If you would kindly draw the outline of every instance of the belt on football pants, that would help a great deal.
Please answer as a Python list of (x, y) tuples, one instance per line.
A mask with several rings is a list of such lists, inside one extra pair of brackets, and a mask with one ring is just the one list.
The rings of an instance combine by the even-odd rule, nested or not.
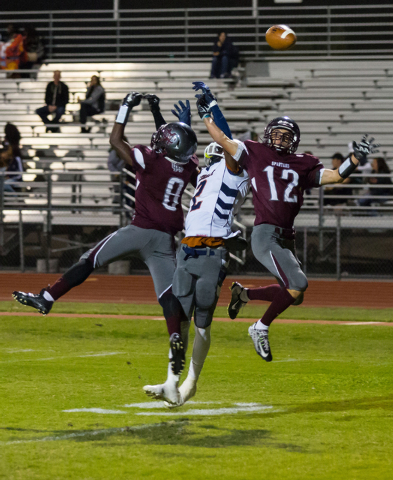
[(186, 245), (182, 245), (183, 250), (186, 254), (185, 260), (186, 260), (191, 257), (192, 258), (197, 258), (204, 255), (209, 256), (215, 255), (215, 250), (209, 247), (201, 248), (196, 248), (190, 247)]
[(295, 230), (294, 228), (290, 229), (275, 227), (275, 233), (276, 233), (285, 239), (290, 240), (294, 240), (295, 238)]

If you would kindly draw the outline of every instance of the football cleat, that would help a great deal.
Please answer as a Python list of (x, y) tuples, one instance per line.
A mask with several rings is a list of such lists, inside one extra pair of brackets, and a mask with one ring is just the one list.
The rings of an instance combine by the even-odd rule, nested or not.
[(267, 330), (256, 329), (255, 327), (256, 323), (249, 327), (248, 332), (253, 341), (255, 349), (258, 355), (260, 355), (266, 362), (271, 362), (273, 358), (271, 353)]
[(173, 333), (170, 338), (170, 342), (171, 358), (170, 357), (171, 368), (174, 375), (180, 375), (184, 369), (185, 363), (185, 354), (184, 345), (181, 336), (177, 333)]
[(240, 283), (236, 282), (234, 282), (231, 287), (231, 291), (232, 295), (231, 300), (228, 306), (228, 314), (231, 319), (235, 319), (237, 316), (241, 308), (245, 305), (246, 305), (247, 301), (242, 300), (240, 297), (241, 294), (245, 289)]
[(178, 386), (177, 388), (177, 383), (172, 382), (168, 382), (158, 385), (147, 385), (142, 388), (148, 396), (156, 400), (165, 400), (166, 404), (178, 406), (176, 405), (181, 401)]
[(14, 291), (12, 295), (14, 299), (23, 305), (32, 307), (39, 311), (43, 315), (47, 315), (50, 311), (52, 307), (54, 302), (46, 300), (43, 295), (46, 289), (42, 289), (39, 294), (25, 293), (24, 292)]
[(191, 398), (195, 396), (197, 389), (197, 381), (188, 377), (179, 388), (179, 392), (180, 396), (179, 402), (175, 404), (175, 403), (164, 402), (165, 406), (169, 408), (175, 408), (183, 405)]

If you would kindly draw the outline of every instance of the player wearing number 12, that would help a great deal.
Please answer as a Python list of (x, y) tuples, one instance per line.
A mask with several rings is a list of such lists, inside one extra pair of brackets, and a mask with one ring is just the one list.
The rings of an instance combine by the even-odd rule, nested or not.
[[(251, 242), (254, 255), (276, 278), (280, 285), (272, 285), (262, 288), (246, 289), (236, 282), (232, 286), (232, 298), (228, 308), (229, 317), (235, 319), (241, 307), (251, 300), (261, 300), (271, 302), (263, 317), (248, 329), (257, 353), (268, 363), (272, 358), (268, 336), (268, 329), (273, 320), (291, 305), (299, 305), (308, 286), (307, 279), (296, 256), (294, 221), (303, 203), (304, 190), (327, 184), (342, 183), (356, 168), (358, 164), (366, 164), (369, 153), (375, 153), (377, 145), (372, 144), (373, 139), (367, 140), (367, 134), (358, 145), (353, 141), (354, 153), (336, 170), (325, 169), (319, 158), (306, 154), (296, 154), (300, 139), (300, 131), (298, 125), (288, 117), (279, 117), (267, 124), (262, 142), (230, 140), (207, 115), (203, 120), (213, 139), (229, 153), (250, 176), (256, 217)], [(201, 98), (201, 102), (209, 103), (207, 99)]]
[[(83, 283), (95, 269), (130, 255), (140, 258), (148, 267), (152, 276), (157, 297), (162, 307), (171, 339), (171, 345), (173, 362), (172, 366), (177, 374), (184, 367), (184, 352), (181, 345), (181, 322), (187, 320), (176, 297), (172, 294), (171, 287), (175, 268), (174, 235), (183, 228), (184, 222), (181, 200), (185, 188), (189, 182), (195, 187), (198, 174), (198, 158), (194, 155), (197, 148), (197, 138), (190, 126), (181, 122), (164, 124), (152, 135), (151, 146), (136, 145), (132, 148), (124, 139), (124, 131), (130, 111), (141, 102), (143, 95), (133, 91), (124, 99), (111, 134), (111, 144), (121, 158), (129, 165), (136, 174), (137, 184), (135, 196), (135, 213), (130, 224), (109, 235), (82, 256), (55, 284), (44, 289), (38, 294), (25, 293), (17, 291), (13, 293), (14, 298), (24, 305), (30, 306), (45, 314), (49, 313), (54, 302), (67, 293), (70, 289)], [(165, 121), (158, 113), (158, 97), (149, 95), (148, 99), (157, 124)]]

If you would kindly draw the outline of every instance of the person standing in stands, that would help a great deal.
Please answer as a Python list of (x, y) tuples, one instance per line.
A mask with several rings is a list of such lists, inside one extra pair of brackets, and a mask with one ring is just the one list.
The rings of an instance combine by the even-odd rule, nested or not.
[[(64, 115), (66, 106), (69, 101), (69, 93), (68, 86), (64, 83), (60, 81), (61, 75), (61, 71), (55, 70), (53, 76), (53, 81), (48, 83), (47, 88), (46, 86), (45, 101), (46, 105), (36, 110), (35, 112), (42, 120), (46, 126), (46, 132), (58, 133), (60, 131), (58, 127), (52, 127), (47, 125), (54, 124), (58, 124), (61, 117)], [(49, 121), (48, 115), (53, 114), (53, 119)]]
[[(88, 87), (85, 100), (80, 101), (81, 105), (80, 112), (80, 124), (85, 125), (87, 120), (87, 116), (93, 116), (97, 114), (105, 112), (105, 91), (101, 84), (98, 76), (94, 75), (91, 77), (91, 81)], [(81, 133), (89, 133), (90, 129), (83, 126), (81, 129)]]

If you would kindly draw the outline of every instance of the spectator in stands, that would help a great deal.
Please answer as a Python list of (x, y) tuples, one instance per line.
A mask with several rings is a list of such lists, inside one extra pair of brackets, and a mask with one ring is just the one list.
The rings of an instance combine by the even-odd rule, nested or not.
[(372, 197), (376, 196), (381, 197), (389, 196), (393, 195), (393, 189), (391, 188), (392, 182), (391, 177), (382, 177), (378, 175), (383, 174), (391, 174), (390, 170), (383, 157), (377, 157), (373, 159), (372, 164), (373, 168), (371, 173), (375, 174), (369, 178), (368, 181), (371, 185), (386, 185), (386, 188), (370, 188), (369, 191), (365, 197), (358, 200), (358, 204), (361, 206), (369, 206), (373, 203), (377, 203), (381, 204), (388, 200), (384, 198), (377, 199)]
[[(105, 112), (105, 91), (101, 84), (98, 76), (94, 75), (92, 77), (86, 93), (86, 100), (80, 101), (81, 105), (80, 112), (80, 124), (85, 125), (87, 120), (87, 116), (93, 116), (97, 114)], [(90, 133), (90, 128), (81, 127), (81, 133)]]
[[(329, 198), (329, 196), (335, 196), (339, 195), (342, 196), (346, 196), (351, 195), (352, 191), (350, 188), (336, 187), (324, 187), (324, 205), (337, 205), (346, 203), (346, 199), (338, 198)], [(338, 169), (345, 160), (345, 159), (341, 153), (337, 152), (332, 157), (332, 169), (334, 170)], [(346, 184), (350, 183), (350, 178), (347, 178), (341, 183)]]
[(231, 76), (231, 72), (233, 68), (237, 67), (239, 54), (238, 50), (227, 36), (226, 32), (223, 31), (218, 34), (213, 46), (213, 57), (210, 78), (228, 78)]
[[(37, 109), (35, 113), (40, 116), (45, 125), (58, 124), (60, 119), (65, 112), (66, 105), (69, 101), (69, 93), (68, 86), (64, 83), (60, 81), (61, 75), (60, 71), (56, 70), (53, 75), (53, 81), (47, 84), (45, 96), (45, 106)], [(56, 133), (60, 131), (58, 127), (53, 127), (47, 126), (46, 131)], [(50, 122), (48, 118), (48, 114), (52, 114), (53, 118)]]
[[(36, 64), (41, 64), (44, 57), (44, 46), (42, 40), (37, 33), (35, 28), (31, 26), (26, 26), (22, 32), (24, 52), (24, 56), (20, 64), (20, 69), (31, 69)], [(30, 74), (25, 74), (23, 75), (27, 76)]]
[(10, 192), (15, 192), (15, 182), (18, 182), (22, 180), (23, 165), (21, 156), (20, 144), (21, 136), (19, 131), (15, 125), (7, 123), (4, 129), (5, 138), (3, 144), (4, 149), (1, 153), (1, 170), (8, 172), (13, 172), (13, 174), (5, 175), (4, 190)]
[(19, 68), (20, 62), (24, 55), (23, 38), (18, 29), (14, 24), (9, 24), (7, 30), (9, 38), (6, 42), (0, 44), (0, 69), (11, 70), (15, 70)]

